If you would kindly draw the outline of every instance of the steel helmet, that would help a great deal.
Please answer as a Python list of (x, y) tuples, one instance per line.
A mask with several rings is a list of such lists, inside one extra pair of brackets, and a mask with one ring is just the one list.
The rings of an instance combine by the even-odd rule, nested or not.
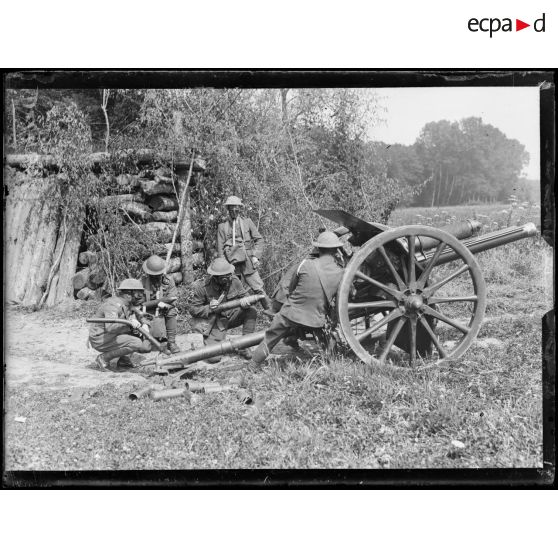
[(343, 244), (334, 232), (326, 230), (319, 235), (316, 241), (312, 241), (312, 245), (319, 248), (339, 248), (343, 246)]
[(129, 290), (139, 290), (143, 291), (144, 289), (143, 284), (139, 280), (131, 278), (127, 278), (122, 281), (119, 285), (117, 289), (118, 291)]
[(242, 200), (238, 197), (233, 195), (234, 196), (229, 196), (225, 202), (224, 206), (243, 206)]
[(144, 262), (142, 267), (143, 271), (149, 275), (162, 275), (165, 271), (166, 265), (164, 260), (160, 257), (156, 255), (152, 255)]
[(233, 273), (235, 269), (233, 265), (228, 262), (225, 258), (219, 257), (221, 258), (217, 258), (212, 262), (207, 270), (208, 274), (215, 276), (221, 276), (228, 275)]

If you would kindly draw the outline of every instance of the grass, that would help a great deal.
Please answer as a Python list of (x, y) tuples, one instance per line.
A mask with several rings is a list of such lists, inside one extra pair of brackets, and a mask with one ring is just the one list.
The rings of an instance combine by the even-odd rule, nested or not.
[[(507, 319), (498, 328), (498, 338), (507, 340), (500, 346), (477, 349), (464, 359), (443, 368), (420, 372), (370, 371), (355, 361), (339, 358), (326, 365), (320, 360), (268, 365), (260, 375), (249, 374), (246, 378), (258, 404), (251, 406), (242, 405), (231, 391), (198, 397), (193, 406), (182, 400), (156, 402), (146, 399), (131, 403), (126, 396), (134, 385), (116, 390), (107, 384), (86, 400), (73, 401), (66, 392), (36, 393), (20, 389), (8, 392), (7, 409), (8, 440), (6, 458), (9, 469), (179, 469), (202, 468), (313, 468), (532, 467), (541, 466), (541, 401), (539, 320)], [(15, 415), (28, 418), (24, 424), (14, 422)], [(454, 441), (463, 442), (464, 448), (453, 446)]]
[(446, 225), (454, 221), (462, 221), (468, 219), (475, 219), (483, 224), (483, 232), (500, 229), (509, 226), (523, 224), (527, 222), (534, 222), (538, 227), (540, 223), (540, 205), (527, 202), (519, 203), (512, 199), (506, 204), (452, 206), (436, 208), (420, 208), (412, 207), (396, 209), (390, 217), (389, 225), (394, 227), (409, 224), (420, 224), (438, 227)]
[[(301, 360), (283, 359), (270, 361), (260, 374), (246, 372), (245, 379), (257, 402), (249, 406), (241, 403), (232, 391), (198, 396), (191, 405), (185, 400), (152, 401), (148, 399), (131, 402), (126, 396), (139, 382), (117, 388), (107, 383), (84, 399), (75, 399), (66, 391), (39, 392), (24, 387), (7, 386), (5, 412), (5, 463), (8, 470), (260, 468), (431, 468), (542, 467), (542, 445), (541, 317), (552, 305), (552, 252), (539, 238), (532, 238), (478, 255), (488, 286), (488, 305), (486, 319), (475, 345), (460, 359), (445, 366), (417, 372), (370, 369), (348, 357), (339, 356), (328, 363), (319, 355)], [(69, 315), (51, 309), (51, 319), (59, 323)], [(233, 372), (217, 371), (214, 379), (225, 381)], [(71, 310), (71, 319), (82, 316), (83, 306)], [(19, 416), (27, 417), (24, 424), (14, 420)], [(207, 372), (199, 379), (210, 379)]]

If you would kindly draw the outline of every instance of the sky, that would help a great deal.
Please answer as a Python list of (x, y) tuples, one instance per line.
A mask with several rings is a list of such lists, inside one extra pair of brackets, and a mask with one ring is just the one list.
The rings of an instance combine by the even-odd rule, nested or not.
[(442, 87), (426, 88), (385, 88), (376, 90), (381, 104), (387, 110), (381, 116), (384, 121), (368, 131), (372, 140), (409, 145), (414, 143), (425, 123), (444, 119), (453, 121), (472, 116), (481, 117), (484, 123), (491, 124), (499, 129), (509, 138), (516, 139), (524, 145), (530, 156), (530, 163), (522, 169), (527, 178), (538, 179), (540, 175), (539, 98), (539, 87)]

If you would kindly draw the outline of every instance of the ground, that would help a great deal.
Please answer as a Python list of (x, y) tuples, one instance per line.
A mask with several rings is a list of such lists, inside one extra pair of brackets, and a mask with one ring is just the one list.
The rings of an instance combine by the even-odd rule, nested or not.
[[(447, 365), (419, 372), (369, 369), (350, 356), (339, 356), (328, 362), (310, 342), (297, 354), (285, 348), (258, 373), (248, 372), (239, 357), (227, 358), (222, 365), (191, 371), (189, 378), (227, 383), (233, 375), (243, 380), (254, 399), (248, 406), (237, 397), (237, 390), (157, 402), (149, 398), (131, 401), (127, 396), (137, 387), (164, 380), (148, 376), (144, 368), (133, 372), (102, 373), (92, 364), (97, 353), (86, 346), (87, 332), (85, 317), (92, 314), (93, 305), (76, 301), (58, 308), (31, 312), (16, 308), (5, 309), (5, 470), (91, 470), (255, 468), (421, 468), (542, 467), (541, 318), (552, 305), (552, 253), (541, 239), (529, 239), (477, 256), (489, 285), (487, 315), (476, 342), (461, 359)], [(182, 333), (177, 340), (182, 348), (189, 348), (196, 338)]]

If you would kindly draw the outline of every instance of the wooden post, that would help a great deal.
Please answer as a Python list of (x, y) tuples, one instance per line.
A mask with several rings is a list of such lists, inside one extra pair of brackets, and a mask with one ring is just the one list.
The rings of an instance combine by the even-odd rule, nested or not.
[[(181, 269), (184, 282), (191, 282), (193, 277), (191, 259), (192, 247), (190, 209), (189, 185), (192, 177), (192, 171), (196, 153), (192, 151), (191, 160), (186, 182), (179, 181), (179, 192), (180, 198), (178, 218), (171, 245), (176, 241), (178, 234), (180, 234), (181, 244)], [(168, 265), (172, 252), (172, 248), (167, 252), (166, 263)]]
[[(68, 225), (67, 223), (68, 228), (65, 241), (63, 244), (62, 254), (57, 272), (53, 279), (46, 301), (46, 306), (52, 306), (73, 295), (73, 289), (72, 278), (75, 273), (83, 228), (83, 221), (85, 217), (85, 211), (83, 208)], [(62, 242), (63, 238), (59, 235), (58, 242)]]

